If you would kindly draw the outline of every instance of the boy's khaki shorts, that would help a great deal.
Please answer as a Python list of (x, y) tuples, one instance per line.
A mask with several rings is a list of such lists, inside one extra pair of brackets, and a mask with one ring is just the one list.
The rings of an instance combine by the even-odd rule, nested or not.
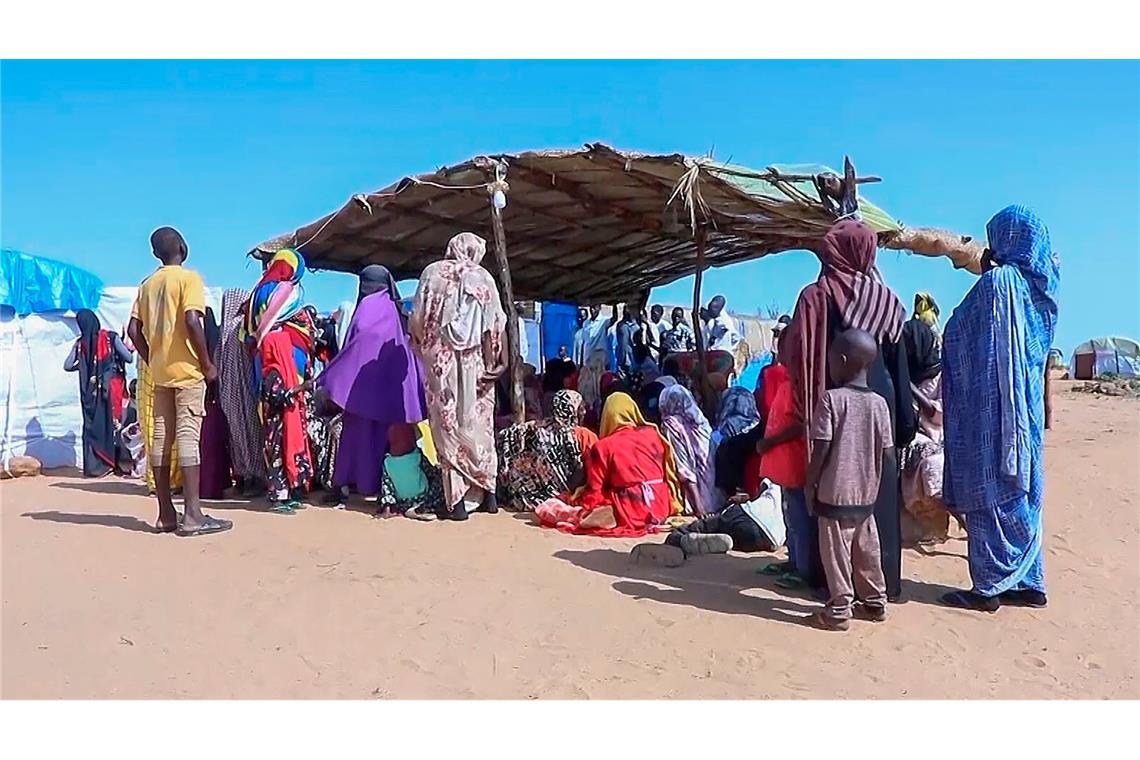
[(204, 405), (206, 385), (202, 382), (192, 386), (181, 388), (155, 387), (153, 408), (154, 422), (153, 438), (150, 459), (151, 466), (157, 468), (168, 464), (172, 444), (177, 443), (178, 462), (181, 467), (191, 467), (200, 465), (199, 445), (202, 421), (205, 415)]

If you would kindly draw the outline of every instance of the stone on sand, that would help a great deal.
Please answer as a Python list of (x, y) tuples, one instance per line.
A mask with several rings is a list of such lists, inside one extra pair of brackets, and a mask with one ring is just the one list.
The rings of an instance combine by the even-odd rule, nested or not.
[(633, 564), (649, 564), (666, 567), (677, 567), (683, 565), (685, 561), (685, 552), (678, 547), (656, 543), (643, 543), (635, 546), (631, 551), (630, 558)]
[(5, 479), (37, 476), (41, 473), (42, 467), (40, 461), (30, 456), (19, 455), (11, 457), (5, 466), (0, 469), (0, 479)]

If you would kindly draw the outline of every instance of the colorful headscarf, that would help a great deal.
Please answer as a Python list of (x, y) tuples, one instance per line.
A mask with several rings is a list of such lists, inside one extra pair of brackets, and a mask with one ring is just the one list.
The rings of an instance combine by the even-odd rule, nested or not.
[(933, 328), (937, 328), (940, 314), (940, 310), (933, 296), (927, 292), (919, 292), (915, 294), (914, 316)]
[(247, 305), (243, 328), (244, 340), (260, 345), (270, 330), (294, 317), (302, 310), (303, 290), (300, 283), (306, 269), (303, 257), (292, 249), (282, 249), (275, 254), (255, 286)]

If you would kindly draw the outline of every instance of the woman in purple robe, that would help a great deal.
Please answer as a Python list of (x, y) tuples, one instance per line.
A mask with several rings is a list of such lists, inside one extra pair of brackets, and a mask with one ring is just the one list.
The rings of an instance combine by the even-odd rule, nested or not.
[(357, 304), (342, 348), (317, 380), (318, 387), (326, 392), (330, 400), (343, 410), (342, 426), (333, 479), (336, 489), (333, 496), (342, 504), (351, 489), (368, 499), (379, 495), (383, 462), (388, 445), (388, 428), (395, 423), (418, 423), (426, 417), (422, 367), (409, 342), (405, 316), (401, 310), (399, 294), (393, 277), (385, 267), (371, 264), (361, 272)]

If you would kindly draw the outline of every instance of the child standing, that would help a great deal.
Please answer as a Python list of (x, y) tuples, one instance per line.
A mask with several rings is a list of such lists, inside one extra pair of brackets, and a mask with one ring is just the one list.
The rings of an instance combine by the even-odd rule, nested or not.
[(861, 610), (870, 620), (881, 621), (886, 618), (886, 592), (878, 534), (873, 509), (880, 486), (885, 452), (893, 446), (890, 415), (885, 400), (867, 386), (867, 370), (877, 355), (877, 344), (869, 333), (851, 328), (836, 337), (828, 354), (828, 368), (834, 388), (825, 392), (814, 415), (809, 432), (812, 452), (807, 473), (808, 506), (818, 519), (819, 547), (830, 596), (824, 610), (813, 618), (814, 625), (829, 630), (847, 630), (855, 601), (861, 601)]

